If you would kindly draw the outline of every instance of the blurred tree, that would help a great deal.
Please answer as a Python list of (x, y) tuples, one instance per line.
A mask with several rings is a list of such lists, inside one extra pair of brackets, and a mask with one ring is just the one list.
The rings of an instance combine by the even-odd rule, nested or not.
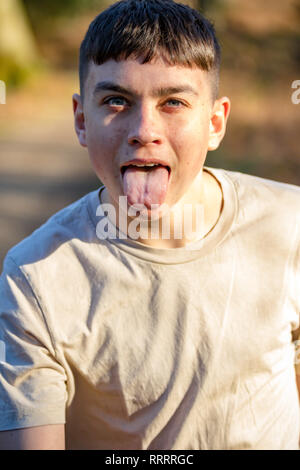
[(57, 0), (43, 0), (42, 5), (40, 0), (23, 0), (23, 3), (32, 21), (35, 23), (39, 21), (49, 20), (60, 17), (70, 17), (75, 16), (83, 12), (96, 8), (101, 9), (108, 4), (113, 2), (109, 2), (106, 0), (63, 0), (65, 1)]
[[(187, 4), (193, 8), (205, 13), (206, 12), (214, 8), (220, 4), (220, 0), (182, 0), (182, 2), (183, 3)], [(181, 0), (179, 0), (177, 1), (181, 1)]]
[(52, 66), (66, 69), (70, 69), (76, 65), (78, 57), (79, 39), (83, 38), (88, 26), (97, 13), (98, 13), (114, 2), (110, 0), (42, 0), (21, 0), (29, 18), (33, 31), (38, 43), (39, 53), (45, 67)]
[(27, 19), (26, 13), (20, 0), (1, 0), (0, 5), (0, 78), (5, 81), (8, 85), (17, 84), (25, 79), (33, 62), (37, 59), (37, 52), (34, 38)]

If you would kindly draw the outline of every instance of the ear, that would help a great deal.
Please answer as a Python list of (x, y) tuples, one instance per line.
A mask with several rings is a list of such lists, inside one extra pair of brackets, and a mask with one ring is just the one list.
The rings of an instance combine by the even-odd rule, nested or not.
[(230, 101), (228, 97), (223, 97), (216, 100), (213, 107), (210, 121), (208, 151), (216, 150), (218, 148), (225, 134), (227, 121), (229, 115), (230, 109)]
[(86, 138), (86, 134), (85, 119), (84, 115), (82, 99), (80, 95), (76, 94), (75, 93), (72, 97), (73, 107), (74, 119), (75, 129), (79, 142), (83, 147), (87, 147)]

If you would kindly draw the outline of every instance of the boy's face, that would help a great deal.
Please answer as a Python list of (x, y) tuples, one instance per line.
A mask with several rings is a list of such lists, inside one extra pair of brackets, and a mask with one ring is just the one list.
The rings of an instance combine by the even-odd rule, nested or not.
[[(196, 67), (192, 68), (168, 65), (158, 58), (155, 62), (142, 64), (137, 60), (127, 60), (118, 62), (110, 60), (99, 66), (91, 62), (85, 86), (84, 104), (78, 94), (73, 96), (76, 131), (81, 145), (87, 147), (94, 170), (107, 189), (112, 203), (118, 204), (119, 196), (127, 195), (129, 204), (139, 203), (168, 204), (170, 208), (184, 196), (194, 202), (197, 192), (195, 187), (196, 177), (201, 171), (205, 161), (207, 151), (216, 149), (224, 136), (229, 109), (229, 101), (226, 97), (213, 102), (212, 97), (212, 87), (210, 75)], [(126, 168), (130, 163), (135, 166), (160, 162), (161, 166), (146, 168), (134, 166)]]

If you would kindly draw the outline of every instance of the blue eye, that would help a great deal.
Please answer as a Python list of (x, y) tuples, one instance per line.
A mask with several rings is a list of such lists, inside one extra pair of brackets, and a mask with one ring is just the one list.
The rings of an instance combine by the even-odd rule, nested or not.
[(175, 99), (171, 99), (167, 101), (167, 104), (172, 107), (179, 107), (183, 105), (184, 104), (180, 101)]
[(127, 104), (127, 100), (126, 102), (125, 98), (119, 97), (109, 97), (111, 98), (107, 98), (104, 102), (104, 104), (108, 104), (110, 106), (117, 106), (117, 107), (126, 105)]

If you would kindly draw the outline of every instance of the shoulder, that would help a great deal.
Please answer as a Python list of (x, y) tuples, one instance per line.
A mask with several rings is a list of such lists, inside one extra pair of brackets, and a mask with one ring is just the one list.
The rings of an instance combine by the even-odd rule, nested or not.
[(93, 191), (53, 215), (30, 235), (23, 240), (8, 251), (6, 259), (12, 259), (17, 266), (28, 265), (44, 260), (53, 256), (58, 252), (60, 252), (76, 239), (83, 242), (89, 240), (95, 236), (95, 230), (90, 213), (91, 200), (96, 197), (98, 191)]
[(295, 243), (299, 245), (300, 241), (300, 187), (295, 185), (276, 181), (269, 179), (233, 171), (217, 169), (216, 175), (221, 181), (225, 179), (230, 188), (234, 191), (237, 204), (237, 210), (235, 220), (235, 230), (244, 234), (253, 234), (265, 242), (267, 239), (269, 241), (277, 239), (278, 245), (289, 247)]
[(286, 223), (297, 221), (300, 225), (300, 186), (281, 182), (240, 172), (221, 169), (212, 169), (216, 176), (221, 181), (225, 179), (227, 183), (234, 191), (238, 208), (238, 216), (248, 220), (273, 217)]
[(289, 203), (293, 206), (285, 208), (299, 211), (300, 207), (300, 186), (281, 182), (261, 177), (234, 171), (221, 170), (231, 181), (235, 187), (239, 200), (243, 202), (249, 201), (249, 198), (252, 202), (256, 202), (264, 206), (269, 207), (275, 203), (276, 203), (276, 209)]
[(3, 311), (10, 312), (9, 318), (16, 317), (18, 322), (30, 323), (29, 319), (42, 317), (51, 334), (53, 345), (59, 336), (59, 321), (72, 325), (73, 313), (77, 311), (79, 305), (85, 305), (80, 311), (86, 311), (86, 305), (89, 301), (90, 284), (93, 280), (95, 269), (93, 262), (97, 267), (103, 264), (98, 261), (104, 258), (103, 252), (106, 248), (96, 237), (96, 228), (91, 217), (91, 213), (96, 205), (98, 191), (94, 191), (56, 213), (32, 234), (10, 250), (7, 254), (3, 264), (3, 269), (0, 278), (0, 317)]

